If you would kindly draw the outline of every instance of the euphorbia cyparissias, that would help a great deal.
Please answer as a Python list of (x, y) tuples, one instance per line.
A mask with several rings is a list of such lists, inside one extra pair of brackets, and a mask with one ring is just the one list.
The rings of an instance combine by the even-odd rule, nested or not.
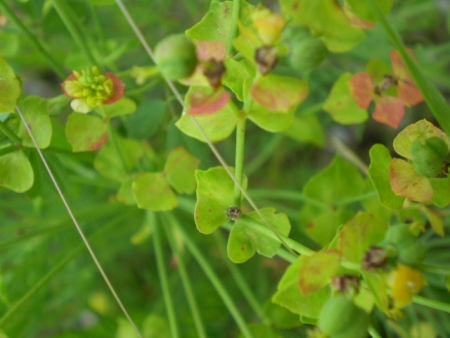
[(62, 84), (62, 88), (66, 96), (73, 99), (70, 105), (73, 110), (80, 113), (89, 113), (94, 108), (106, 104), (111, 104), (119, 100), (123, 95), (125, 86), (117, 76), (110, 72), (106, 72), (104, 76), (99, 70), (97, 66), (95, 66), (91, 69), (79, 71), (74, 71)]

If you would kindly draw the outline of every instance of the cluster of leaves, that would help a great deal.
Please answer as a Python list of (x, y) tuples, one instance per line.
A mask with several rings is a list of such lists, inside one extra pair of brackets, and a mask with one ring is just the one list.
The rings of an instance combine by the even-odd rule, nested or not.
[[(369, 329), (389, 330), (387, 324), (399, 319), (429, 282), (431, 291), (445, 288), (443, 280), (436, 282), (424, 273), (437, 267), (422, 264), (427, 252), (430, 263), (434, 261), (421, 235), (444, 237), (445, 220), (441, 211), (450, 204), (449, 160), (450, 138), (446, 133), (424, 119), (407, 126), (392, 141), (395, 152), (407, 160), (392, 158), (388, 146), (377, 144), (370, 149), (370, 166), (365, 177), (357, 167), (337, 155), (327, 167), (308, 178), (301, 195), (302, 205), (296, 226), (291, 225), (292, 218), (271, 206), (253, 211), (245, 204), (238, 185), (246, 190), (250, 180), (242, 174), (245, 122), (252, 121), (255, 132), (283, 133), (298, 141), (324, 146), (324, 131), (318, 117), (301, 114), (303, 101), (315, 99), (314, 73), (333, 55), (349, 53), (364, 41), (379, 21), (387, 26), (384, 16), (391, 11), (391, 0), (345, 1), (341, 4), (332, 0), (280, 0), (280, 13), (242, 1), (213, 1), (203, 18), (183, 34), (175, 34), (162, 39), (155, 47), (155, 66), (143, 67), (127, 64), (130, 70), (121, 74), (133, 78), (135, 91), (152, 85), (151, 80), (162, 78), (188, 87), (184, 96), (182, 115), (167, 123), (168, 134), (214, 143), (228, 140), (233, 133), (237, 133), (235, 168), (211, 167), (205, 163), (205, 147), (192, 141), (172, 141), (166, 153), (156, 150), (160, 144), (149, 139), (163, 120), (169, 103), (155, 100), (147, 101), (127, 91), (120, 72), (101, 72), (96, 64), (95, 48), (84, 44), (87, 61), (62, 82), (63, 94), (47, 99), (31, 95), (22, 95), (21, 82), (8, 61), (0, 58), (0, 130), (4, 135), (0, 148), (0, 186), (19, 193), (26, 192), (33, 201), (42, 200), (46, 182), (29, 129), (40, 149), (74, 153), (81, 156), (55, 161), (82, 177), (107, 184), (115, 209), (139, 213), (138, 221), (143, 226), (126, 234), (135, 245), (153, 237), (157, 261), (161, 258), (158, 226), (163, 223), (174, 256), (173, 265), (183, 269), (183, 260), (179, 253), (186, 246), (197, 257), (188, 235), (177, 224), (183, 218), (174, 209), (186, 210), (201, 234), (212, 234), (232, 220), (226, 251), (232, 263), (243, 263), (254, 257), (285, 256), (292, 264), (284, 271), (261, 316), (261, 322), (247, 327), (233, 314), (243, 336), (276, 337), (308, 331), (309, 337), (366, 337)], [(412, 107), (426, 99), (433, 105), (426, 83), (414, 62), (414, 54), (400, 42), (393, 49), (385, 50), (384, 59), (390, 56), (392, 67), (380, 59), (370, 57), (364, 73), (345, 70), (339, 74), (321, 106), (338, 125), (363, 124), (372, 110), (374, 120), (395, 128), (402, 122), (406, 107)], [(177, 335), (172, 310), (168, 309), (170, 326), (159, 316), (158, 309), (152, 308), (143, 321), (142, 331), (146, 337)], [(89, 301), (96, 313), (108, 319), (108, 302), (103, 293), (92, 292)], [(117, 337), (131, 337), (134, 333), (129, 323), (121, 318), (114, 326)], [(164, 266), (157, 262), (166, 304), (170, 308)], [(55, 1), (53, 6), (67, 25), (70, 8)], [(110, 58), (101, 65), (117, 69), (111, 53)], [(377, 312), (385, 318), (384, 326), (374, 319)], [(89, 4), (104, 5), (114, 1), (93, 1)], [(90, 170), (76, 162), (83, 162), (84, 154)], [(342, 312), (348, 313), (348, 321), (340, 321)], [(26, 124), (18, 118), (16, 112), (23, 114)], [(189, 196), (196, 192), (195, 206)], [(286, 245), (292, 256), (280, 248)], [(78, 34), (68, 26), (75, 39)], [(428, 332), (443, 330), (438, 326)], [(240, 182), (236, 184), (230, 173)]]

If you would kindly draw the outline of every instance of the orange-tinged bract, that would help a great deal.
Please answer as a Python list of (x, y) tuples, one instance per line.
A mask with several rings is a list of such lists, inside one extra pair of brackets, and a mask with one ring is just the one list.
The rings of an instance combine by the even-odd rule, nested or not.
[(279, 14), (272, 13), (269, 9), (261, 7), (255, 10), (251, 15), (253, 26), (257, 33), (261, 41), (265, 45), (272, 45), (278, 41), (281, 37), (281, 33), (286, 23), (286, 20), (283, 15)]
[(97, 66), (95, 66), (91, 69), (79, 71), (75, 71), (61, 84), (65, 95), (74, 99), (71, 103), (71, 108), (75, 111), (81, 113), (88, 113), (94, 108), (103, 104), (111, 104), (117, 101), (123, 96), (124, 90), (124, 85), (116, 75), (108, 71), (105, 75), (101, 74)]

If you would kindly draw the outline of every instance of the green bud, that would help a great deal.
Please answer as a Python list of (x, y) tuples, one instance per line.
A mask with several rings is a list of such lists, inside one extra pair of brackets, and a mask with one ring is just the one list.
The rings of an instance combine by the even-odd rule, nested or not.
[(419, 264), (424, 260), (426, 253), (426, 249), (424, 243), (419, 239), (414, 237), (402, 242), (397, 245), (398, 255), (398, 259), (402, 262), (408, 265), (412, 265)]
[(412, 144), (411, 149), (412, 154), (414, 158), (413, 163), (414, 168), (416, 172), (420, 175), (424, 177), (437, 177), (442, 171), (443, 166), (445, 160), (449, 153), (448, 145), (440, 138), (435, 136), (435, 137), (427, 138), (425, 142), (421, 141), (417, 141)]
[(369, 318), (369, 314), (362, 309), (358, 307), (349, 299), (343, 295), (339, 295), (328, 300), (323, 307), (319, 316), (318, 323), (319, 328), (326, 333), (332, 338), (365, 338), (367, 335), (367, 330), (370, 322)]
[(155, 48), (155, 57), (158, 65), (162, 73), (171, 80), (179, 80), (190, 76), (194, 72), (197, 62), (195, 47), (193, 43), (183, 34), (177, 34), (175, 35), (171, 35), (160, 41)]
[(305, 29), (297, 27), (290, 27), (286, 29), (285, 40), (290, 45), (290, 52), (288, 58), (288, 63), (295, 69), (307, 72), (314, 70), (324, 61), (328, 53), (328, 50), (322, 40), (310, 35)]
[(415, 238), (411, 232), (409, 228), (409, 224), (398, 224), (391, 227), (390, 227), (386, 233), (385, 238), (388, 243), (394, 244), (396, 245), (404, 241), (411, 239), (411, 238)]

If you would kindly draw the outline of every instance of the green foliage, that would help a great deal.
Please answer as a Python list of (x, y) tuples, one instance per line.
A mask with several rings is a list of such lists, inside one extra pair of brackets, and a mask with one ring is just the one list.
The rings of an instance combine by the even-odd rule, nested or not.
[(0, 59), (0, 91), (2, 92), (2, 96), (0, 99), (0, 112), (6, 113), (7, 112), (12, 112), (15, 110), (16, 102), (20, 95), (21, 91), (21, 87), (20, 83), (13, 70), (5, 59)]
[[(447, 102), (450, 83), (445, 76), (448, 62), (448, 31), (442, 30), (443, 14), (439, 4), (423, 0), (394, 3), (390, 0), (281, 0), (277, 2), (213, 1), (26, 1), (0, 0), (0, 251), (0, 336), (33, 337), (52, 334), (62, 338), (91, 337), (309, 337), (326, 334), (331, 337), (393, 336), (394, 332), (405, 335), (450, 336), (448, 277), (450, 273), (448, 234), (450, 119)], [(55, 178), (87, 241), (81, 240), (47, 173), (47, 166)], [(29, 126), (37, 142), (36, 147), (25, 126)], [(176, 82), (166, 87), (166, 76)], [(153, 45), (156, 60), (149, 59)]]

